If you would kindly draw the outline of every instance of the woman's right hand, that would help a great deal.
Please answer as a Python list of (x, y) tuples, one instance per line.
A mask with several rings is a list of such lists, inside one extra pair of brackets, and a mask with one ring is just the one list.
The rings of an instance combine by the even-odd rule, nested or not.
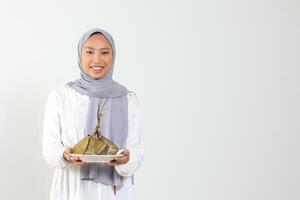
[(65, 160), (66, 161), (70, 163), (71, 164), (72, 164), (80, 166), (88, 164), (86, 163), (88, 162), (84, 162), (80, 160), (81, 159), (75, 156), (69, 155), (73, 153), (73, 152), (72, 148), (68, 147), (68, 149), (67, 147), (63, 153), (63, 157)]

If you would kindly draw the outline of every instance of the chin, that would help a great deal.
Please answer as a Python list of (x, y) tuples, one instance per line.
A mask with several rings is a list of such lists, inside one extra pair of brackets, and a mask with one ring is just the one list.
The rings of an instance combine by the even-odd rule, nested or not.
[(105, 75), (92, 75), (91, 77), (95, 79), (99, 79), (103, 77)]
[(97, 74), (96, 74), (91, 71), (90, 70), (88, 74), (91, 78), (98, 79), (99, 79), (105, 76), (106, 73), (107, 75), (107, 71), (102, 71), (101, 73)]

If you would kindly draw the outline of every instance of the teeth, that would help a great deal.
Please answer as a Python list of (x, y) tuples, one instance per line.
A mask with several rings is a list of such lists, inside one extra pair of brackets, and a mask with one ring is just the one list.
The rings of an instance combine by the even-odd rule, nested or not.
[(98, 70), (104, 68), (102, 67), (91, 67), (94, 69)]

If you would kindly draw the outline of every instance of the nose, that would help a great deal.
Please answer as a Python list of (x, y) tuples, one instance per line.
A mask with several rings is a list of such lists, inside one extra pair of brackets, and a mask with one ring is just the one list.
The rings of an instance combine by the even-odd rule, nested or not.
[(95, 53), (93, 57), (93, 62), (99, 64), (97, 63), (102, 63), (103, 61), (102, 57), (100, 53)]

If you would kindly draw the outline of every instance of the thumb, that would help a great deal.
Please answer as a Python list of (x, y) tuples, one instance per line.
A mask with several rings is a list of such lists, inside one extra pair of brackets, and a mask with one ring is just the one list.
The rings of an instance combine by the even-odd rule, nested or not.
[(127, 149), (125, 149), (122, 154), (126, 156), (130, 154), (129, 150)]
[(68, 147), (69, 148), (66, 148), (64, 152), (69, 154), (72, 153), (73, 153), (73, 152), (72, 148)]

